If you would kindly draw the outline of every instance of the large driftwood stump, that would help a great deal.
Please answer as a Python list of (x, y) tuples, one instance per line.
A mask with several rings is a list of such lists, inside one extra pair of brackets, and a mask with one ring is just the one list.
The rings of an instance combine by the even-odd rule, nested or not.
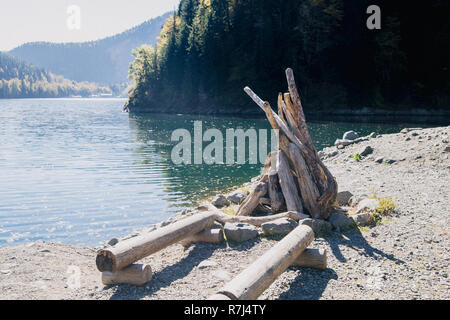
[[(296, 86), (292, 69), (286, 69), (286, 75), (289, 92), (284, 94), (278, 93), (278, 113), (274, 112), (269, 103), (265, 102), (247, 86), (244, 90), (265, 113), (267, 118), (273, 129), (278, 130), (279, 148), (276, 152), (277, 160), (273, 160), (274, 152), (265, 165), (264, 173), (260, 181), (268, 182), (268, 190), (272, 205), (272, 212), (277, 213), (280, 209), (281, 203), (285, 203), (288, 210), (307, 213), (314, 218), (327, 219), (333, 206), (337, 203), (338, 186), (336, 180), (321, 160), (313, 144), (307, 125), (300, 97)], [(244, 203), (238, 211), (238, 215), (251, 215), (254, 208), (247, 204), (257, 202), (259, 194), (252, 194), (247, 201), (249, 203)], [(282, 196), (282, 202), (279, 197), (276, 190), (281, 190)], [(267, 163), (271, 161), (271, 170), (267, 169)]]

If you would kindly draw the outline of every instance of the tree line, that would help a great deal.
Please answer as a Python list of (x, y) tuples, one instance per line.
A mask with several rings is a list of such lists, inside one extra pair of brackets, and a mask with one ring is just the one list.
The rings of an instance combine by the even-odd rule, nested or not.
[[(442, 0), (432, 0), (415, 4), (406, 1), (332, 0), (181, 0), (178, 10), (165, 23), (156, 46), (142, 46), (133, 52), (135, 59), (130, 68), (129, 76), (135, 83), (125, 107), (132, 111), (215, 113), (229, 112), (248, 113), (252, 105), (241, 89), (248, 84), (265, 99), (275, 102), (274, 91), (284, 91), (284, 71), (288, 66), (294, 69), (306, 111), (369, 107), (378, 108), (449, 108), (448, 56), (449, 2)], [(380, 30), (371, 30), (365, 25), (369, 16), (365, 10), (374, 3), (381, 8), (382, 21)]]
[(111, 94), (112, 90), (108, 87), (99, 85), (94, 83), (84, 82), (78, 82), (67, 79), (61, 76), (56, 75), (34, 66), (26, 63), (12, 56), (0, 52), (0, 98), (54, 98), (76, 96), (89, 97), (92, 95), (107, 94)]

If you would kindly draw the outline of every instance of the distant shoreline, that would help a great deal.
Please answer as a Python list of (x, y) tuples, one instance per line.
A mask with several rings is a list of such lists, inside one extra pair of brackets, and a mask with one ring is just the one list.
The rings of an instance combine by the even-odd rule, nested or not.
[[(346, 122), (353, 123), (358, 122), (367, 123), (383, 123), (387, 121), (390, 123), (411, 123), (441, 125), (450, 125), (450, 111), (441, 109), (435, 110), (418, 109), (391, 111), (391, 110), (362, 108), (362, 109), (320, 110), (316, 112), (311, 112), (305, 111), (306, 117), (308, 121), (325, 121)], [(176, 110), (165, 112), (160, 111), (156, 112), (148, 110), (131, 111), (125, 107), (123, 111), (132, 114), (155, 114), (192, 115), (207, 116), (224, 117), (228, 116), (242, 118), (263, 118), (266, 116), (258, 110), (250, 112), (228, 112), (221, 108), (205, 112), (177, 112)]]

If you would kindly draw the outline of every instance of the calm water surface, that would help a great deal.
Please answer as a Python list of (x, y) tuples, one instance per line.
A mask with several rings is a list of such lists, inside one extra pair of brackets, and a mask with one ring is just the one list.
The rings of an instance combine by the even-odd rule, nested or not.
[[(200, 165), (174, 166), (170, 160), (171, 149), (175, 143), (170, 142), (172, 130), (183, 128), (192, 131), (194, 121), (202, 120), (204, 129), (217, 128), (225, 132), (226, 128), (269, 128), (265, 119), (216, 118), (192, 116), (143, 114), (131, 115), (120, 112), (125, 100), (113, 100), (64, 99), (50, 100), (40, 99), (36, 100), (0, 100), (0, 246), (14, 245), (41, 240), (89, 246), (97, 246), (99, 242), (124, 235), (132, 231), (163, 220), (192, 205), (200, 199), (211, 196), (216, 192), (242, 184), (260, 173), (260, 165)], [(353, 129), (361, 134), (398, 132), (408, 124), (360, 124), (327, 122), (309, 124), (314, 142), (319, 149), (330, 145), (346, 131)]]

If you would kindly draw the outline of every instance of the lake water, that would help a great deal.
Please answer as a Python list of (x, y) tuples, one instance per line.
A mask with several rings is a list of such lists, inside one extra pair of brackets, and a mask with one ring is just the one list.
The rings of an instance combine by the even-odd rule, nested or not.
[[(173, 130), (183, 128), (192, 131), (194, 121), (202, 119), (204, 129), (217, 128), (224, 132), (226, 128), (264, 128), (269, 129), (267, 120), (261, 119), (219, 118), (191, 116), (142, 114), (132, 115), (120, 112), (125, 100), (57, 99), (53, 100), (38, 99), (34, 100), (0, 100), (0, 247), (36, 241), (52, 241), (87, 246), (96, 246), (102, 241), (121, 236), (165, 219), (207, 197), (219, 191), (243, 184), (260, 173), (261, 165), (173, 165), (170, 159), (173, 143), (170, 139)], [(309, 124), (312, 137), (318, 149), (329, 146), (346, 131), (354, 129), (364, 136), (373, 132), (382, 133), (394, 133), (411, 124), (366, 124), (324, 122)]]

